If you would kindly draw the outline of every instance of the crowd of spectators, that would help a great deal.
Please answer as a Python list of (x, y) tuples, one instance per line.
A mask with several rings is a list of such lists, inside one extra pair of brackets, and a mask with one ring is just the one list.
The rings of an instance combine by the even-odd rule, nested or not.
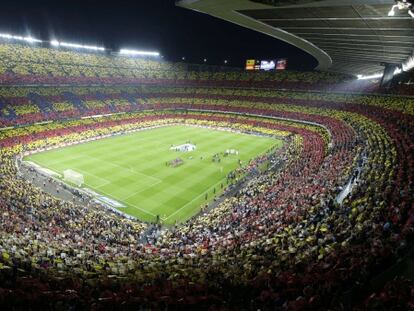
[[(305, 89), (317, 89), (334, 87), (339, 83), (350, 81), (351, 77), (333, 73), (323, 72), (297, 72), (293, 71), (251, 72), (236, 70), (217, 71), (201, 65), (189, 65), (182, 63), (173, 63), (164, 61), (129, 57), (104, 53), (85, 53), (17, 44), (0, 43), (0, 83), (4, 85), (45, 84), (59, 85), (64, 84), (82, 85), (99, 84), (112, 85), (127, 84), (162, 84), (198, 86), (204, 85), (208, 86), (223, 85), (221, 86), (272, 87)], [(373, 87), (370, 83), (360, 83), (360, 90)]]
[[(239, 98), (223, 104), (202, 101), (188, 104), (195, 112), (165, 112), (162, 107), (174, 107), (165, 103), (153, 106), (158, 112), (135, 112), (103, 118), (64, 121), (12, 129), (1, 133), (2, 153), (2, 201), (4, 230), (2, 245), (2, 271), (11, 272), (14, 265), (25, 271), (39, 270), (57, 276), (92, 280), (111, 293), (107, 300), (115, 302), (113, 284), (120, 286), (122, 278), (140, 303), (146, 303), (143, 298), (160, 295), (166, 300), (161, 303), (178, 303), (178, 292), (185, 296), (185, 303), (205, 301), (245, 299), (236, 293), (238, 288), (254, 288), (248, 296), (252, 304), (294, 308), (311, 304), (332, 303), (327, 297), (368, 279), (370, 275), (405, 248), (411, 230), (412, 190), (411, 157), (403, 150), (411, 148), (409, 127), (412, 122), (411, 114), (391, 109), (389, 105), (372, 105), (298, 99), (297, 103), (275, 104), (266, 101), (281, 99), (264, 96), (261, 103), (248, 104), (249, 98)], [(276, 130), (278, 136), (295, 135), (281, 152), (286, 163), (283, 170), (269, 171), (251, 180), (235, 197), (227, 199), (214, 210), (164, 233), (149, 246), (138, 242), (146, 224), (125, 220), (117, 227), (119, 217), (97, 207), (79, 207), (51, 198), (19, 178), (14, 163), (14, 155), (21, 152), (23, 144), (26, 150), (122, 131), (139, 126), (150, 126), (157, 122), (193, 122), (208, 126), (236, 126), (244, 130), (265, 128), (269, 131)], [(367, 159), (359, 185), (340, 207), (335, 202), (335, 197), (359, 164), (362, 150)], [(266, 119), (245, 115), (228, 115), (229, 111), (271, 116), (285, 120)], [(142, 284), (151, 283), (148, 294), (132, 284)], [(112, 285), (99, 283), (110, 275), (116, 280)], [(219, 292), (216, 286), (229, 287), (228, 295)], [(201, 113), (206, 108), (217, 113)], [(124, 239), (116, 239), (122, 230)], [(99, 299), (92, 295), (81, 299)], [(294, 276), (299, 272), (305, 273), (303, 277)], [(58, 290), (48, 283), (46, 288)], [(299, 123), (291, 120), (299, 120), (312, 123)], [(320, 282), (328, 277), (330, 282)], [(256, 93), (250, 99), (253, 103)], [(177, 107), (182, 107), (185, 99)]]
[[(165, 109), (169, 106), (176, 108), (206, 108), (213, 106), (220, 107), (225, 110), (227, 106), (249, 107), (253, 101), (256, 107), (265, 108), (275, 104), (281, 109), (299, 103), (305, 104), (312, 103), (335, 103), (344, 105), (349, 105), (355, 102), (367, 104), (373, 106), (395, 110), (414, 115), (414, 100), (408, 97), (384, 96), (374, 95), (328, 94), (316, 92), (270, 91), (212, 88), (192, 88), (147, 86), (145, 87), (27, 87), (4, 87), (0, 89), (0, 126), (21, 125), (29, 123), (96, 115), (158, 108)], [(37, 101), (33, 100), (32, 95), (36, 95)], [(44, 106), (50, 107), (46, 112)], [(39, 101), (44, 102), (43, 107)]]
[(128, 57), (114, 53), (92, 53), (42, 47), (30, 45), (14, 44), (6, 41), (2, 42), (0, 37), (0, 84), (5, 85), (86, 85), (163, 85), (197, 87), (220, 87), (271, 88), (301, 90), (312, 90), (336, 92), (359, 93), (387, 92), (397, 94), (413, 95), (413, 89), (410, 84), (401, 83), (389, 90), (380, 89), (378, 81), (362, 80), (357, 81), (355, 77), (327, 72), (300, 72), (288, 70), (268, 71), (246, 71), (234, 68), (168, 62), (158, 59)]
[[(138, 304), (147, 309), (198, 305), (200, 309), (259, 309), (266, 310), (345, 309), (347, 292), (360, 289), (379, 273), (386, 269), (411, 247), (414, 218), (414, 114), (412, 99), (390, 96), (209, 87), (188, 84), (174, 87), (167, 85), (115, 86), (112, 82), (107, 86), (84, 86), (82, 82), (98, 79), (168, 79), (179, 81), (178, 72), (190, 80), (201, 79), (199, 73), (186, 72), (180, 65), (143, 60), (85, 54), (4, 44), (0, 48), (0, 80), (7, 84), (13, 79), (43, 77), (35, 83), (56, 79), (56, 83), (80, 81), (80, 86), (4, 86), (0, 88), (0, 128), (0, 148), (0, 308), (5, 309), (52, 309), (113, 308), (134, 309)], [(280, 163), (250, 178), (234, 195), (227, 197), (212, 210), (202, 211), (199, 216), (154, 235), (152, 226), (144, 222), (123, 217), (93, 202), (82, 205), (52, 197), (20, 174), (19, 160), (24, 153), (143, 128), (179, 124), (226, 128), (281, 137), (286, 142), (276, 155)], [(412, 305), (411, 282), (399, 279), (386, 285), (381, 293), (353, 303), (355, 309)], [(338, 202), (337, 198), (349, 180), (356, 181), (345, 201)], [(221, 74), (203, 73), (207, 82), (230, 77), (232, 73)], [(235, 81), (246, 81), (242, 73), (235, 73)], [(299, 82), (307, 79), (298, 73)], [(312, 79), (307, 84), (321, 85)]]

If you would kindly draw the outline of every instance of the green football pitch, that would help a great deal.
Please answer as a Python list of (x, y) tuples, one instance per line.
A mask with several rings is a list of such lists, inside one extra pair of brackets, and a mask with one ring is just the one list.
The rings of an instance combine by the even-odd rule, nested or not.
[[(83, 186), (124, 205), (119, 210), (144, 221), (154, 221), (158, 215), (167, 224), (184, 221), (199, 212), (201, 206), (209, 202), (221, 193), (221, 184), (225, 187), (227, 174), (237, 168), (241, 159), (243, 164), (274, 147), (282, 147), (282, 141), (274, 138), (183, 125), (179, 127), (175, 125), (151, 129), (61, 148), (32, 155), (24, 159), (61, 174), (68, 169), (81, 173), (84, 177)], [(170, 150), (171, 145), (184, 145), (188, 140), (196, 146), (196, 150), (187, 152)], [(238, 155), (221, 156), (220, 162), (212, 162), (213, 155), (224, 152), (228, 149), (238, 150)], [(180, 157), (184, 164), (175, 167), (168, 166), (167, 162), (172, 161)]]

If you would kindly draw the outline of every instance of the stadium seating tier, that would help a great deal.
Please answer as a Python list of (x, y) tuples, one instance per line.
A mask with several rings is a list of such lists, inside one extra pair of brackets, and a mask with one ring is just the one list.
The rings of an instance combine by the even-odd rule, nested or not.
[[(243, 73), (221, 73), (187, 72), (184, 64), (172, 64), (153, 61), (67, 52), (2, 44), (0, 48), (0, 150), (0, 305), (6, 309), (30, 304), (35, 308), (82, 308), (92, 305), (115, 309), (121, 302), (126, 309), (141, 304), (149, 308), (197, 305), (203, 310), (213, 305), (228, 309), (344, 309), (345, 293), (361, 290), (361, 286), (400, 258), (411, 246), (414, 217), (414, 104), (412, 99), (395, 96), (346, 94), (259, 89), (259, 84), (268, 86), (294, 83), (297, 89), (316, 89), (344, 81), (332, 74), (291, 74), (251, 76)], [(284, 138), (285, 144), (276, 154), (278, 166), (250, 179), (235, 195), (228, 197), (215, 208), (158, 235), (151, 235), (153, 225), (125, 218), (96, 204), (83, 205), (61, 200), (47, 193), (20, 175), (18, 162), (23, 153), (147, 127), (168, 124), (186, 124), (271, 133)], [(385, 286), (381, 295), (370, 296), (367, 305), (390, 302), (380, 301), (396, 288), (412, 288), (412, 284), (400, 279)], [(349, 183), (353, 185), (352, 191), (339, 203), (337, 197)], [(357, 310), (364, 302), (356, 301), (354, 306)], [(410, 297), (407, 293), (402, 300), (402, 306)], [(103, 85), (84, 86), (96, 82)]]

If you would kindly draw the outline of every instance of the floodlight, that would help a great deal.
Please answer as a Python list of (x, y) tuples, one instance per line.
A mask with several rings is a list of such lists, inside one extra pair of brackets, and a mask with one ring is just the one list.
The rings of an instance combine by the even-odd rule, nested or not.
[(36, 39), (30, 36), (26, 36), (28, 37), (24, 37), (23, 40), (30, 43), (41, 42), (42, 42), (42, 40)]
[(402, 68), (401, 67), (397, 67), (394, 72), (394, 76), (399, 74), (402, 73)]
[(159, 52), (147, 51), (134, 50), (126, 49), (121, 49), (119, 52), (119, 54), (135, 56), (141, 55), (139, 56), (152, 56), (159, 57), (160, 55), (160, 53)]
[(402, 64), (402, 67), (403, 71), (407, 72), (408, 71), (412, 70), (414, 67), (414, 56), (413, 56), (411, 57), (407, 60), (407, 61)]
[(396, 0), (396, 4), (392, 6), (390, 11), (388, 12), (388, 16), (393, 17), (391, 16), (395, 16), (395, 11), (396, 9), (400, 10), (404, 10), (407, 9), (410, 16), (414, 18), (414, 5), (412, 0)]
[(73, 43), (62, 42), (55, 40), (53, 40), (49, 43), (53, 46), (58, 47), (60, 46), (69, 48), (84, 49), (98, 51), (103, 51), (106, 49), (102, 47), (101, 47), (86, 45), (79, 44)]
[(376, 73), (378, 74), (367, 75), (367, 76), (359, 74), (360, 75), (357, 75), (358, 80), (368, 80), (381, 78), (384, 75), (381, 73)]
[(30, 42), (28, 43), (42, 42), (42, 40), (36, 39), (30, 36), (22, 37), (24, 36), (19, 36), (8, 34), (0, 34), (0, 38), (10, 39), (14, 40), (23, 41)]
[(0, 34), (0, 36), (1, 38), (12, 39), (13, 36), (9, 34)]
[(65, 47), (78, 49), (82, 49), (98, 51), (102, 51), (106, 50), (104, 48), (90, 45), (86, 45), (74, 43), (60, 42), (59, 45)]
[[(375, 73), (377, 74), (367, 75), (367, 76), (359, 74), (357, 76), (358, 80), (364, 80), (377, 79), (382, 77), (383, 75), (383, 73)], [(406, 64), (402, 64), (402, 67), (401, 65), (396, 67), (393, 73), (394, 76), (401, 74), (403, 71), (407, 71), (410, 62), (409, 60)], [(411, 61), (413, 62), (412, 65), (414, 68), (414, 59)]]

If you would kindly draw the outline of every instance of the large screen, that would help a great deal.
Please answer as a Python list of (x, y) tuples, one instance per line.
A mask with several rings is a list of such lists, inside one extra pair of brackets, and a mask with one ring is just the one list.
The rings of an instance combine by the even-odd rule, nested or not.
[(260, 61), (254, 60), (255, 59), (250, 59), (246, 61), (246, 70), (260, 70)]
[(267, 71), (270, 70), (275, 70), (276, 66), (275, 61), (271, 60), (271, 61), (262, 60), (260, 65), (260, 69), (263, 70)]
[(276, 70), (285, 70), (287, 67), (287, 59), (279, 59), (278, 61), (277, 59)]
[(246, 61), (246, 70), (262, 70), (266, 71), (275, 70), (285, 70), (287, 66), (287, 61), (286, 59), (266, 60), (260, 60), (250, 59)]

